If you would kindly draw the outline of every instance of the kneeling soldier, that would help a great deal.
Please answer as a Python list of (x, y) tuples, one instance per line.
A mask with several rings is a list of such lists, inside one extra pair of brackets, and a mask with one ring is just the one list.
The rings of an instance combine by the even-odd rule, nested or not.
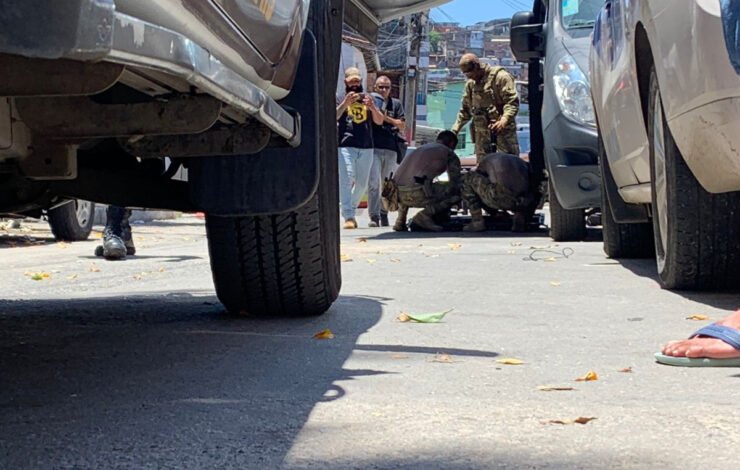
[(477, 232), (486, 230), (481, 209), (506, 210), (515, 212), (512, 231), (517, 232), (526, 231), (526, 218), (531, 213), (535, 198), (530, 190), (529, 164), (517, 156), (503, 153), (495, 153), (484, 156), (476, 170), (470, 172), (462, 177), (462, 197), (467, 202), (473, 221), (462, 229), (467, 232)]
[[(429, 231), (442, 231), (443, 227), (436, 224), (433, 217), (438, 214), (443, 214), (460, 201), (460, 189), (461, 169), (460, 160), (454, 152), (458, 141), (457, 136), (449, 131), (443, 131), (437, 137), (437, 143), (426, 144), (418, 148), (404, 158), (393, 179), (397, 187), (398, 196), (399, 214), (393, 229), (397, 231), (407, 231), (407, 214), (410, 207), (424, 209), (413, 217), (413, 224), (419, 228)], [(449, 183), (433, 183), (434, 179), (446, 171), (449, 177)]]

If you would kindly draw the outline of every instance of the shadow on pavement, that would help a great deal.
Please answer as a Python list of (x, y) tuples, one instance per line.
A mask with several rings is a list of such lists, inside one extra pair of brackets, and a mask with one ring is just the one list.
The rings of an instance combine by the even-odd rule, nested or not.
[[(387, 373), (381, 370), (346, 370), (343, 365), (355, 348), (356, 339), (379, 321), (383, 305), (374, 299), (342, 296), (323, 317), (269, 320), (226, 316), (215, 298), (178, 295), (133, 297), (126, 299), (0, 301), (0, 468), (275, 468), (283, 460), (316, 403), (343, 398), (342, 379)], [(312, 339), (315, 333), (329, 327), (337, 337), (323, 341)]]

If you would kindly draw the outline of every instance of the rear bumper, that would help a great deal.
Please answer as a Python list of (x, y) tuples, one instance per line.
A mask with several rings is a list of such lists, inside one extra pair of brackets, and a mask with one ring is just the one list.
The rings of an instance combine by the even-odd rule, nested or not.
[(545, 155), (550, 180), (560, 203), (565, 209), (575, 209), (595, 207), (599, 207), (601, 203), (600, 188), (601, 183), (598, 162), (598, 142), (596, 129), (581, 126), (566, 118), (561, 113), (544, 129)]
[(223, 63), (206, 49), (182, 34), (116, 11), (114, 0), (66, 0), (63, 4), (57, 0), (9, 0), (0, 11), (0, 53), (10, 54), (33, 58), (54, 59), (64, 58), (85, 61), (107, 61), (138, 68), (154, 70), (181, 78), (202, 91), (256, 118), (294, 146), (299, 144), (300, 134), (299, 117), (292, 115), (275, 102), (263, 89), (252, 83), (246, 75)]

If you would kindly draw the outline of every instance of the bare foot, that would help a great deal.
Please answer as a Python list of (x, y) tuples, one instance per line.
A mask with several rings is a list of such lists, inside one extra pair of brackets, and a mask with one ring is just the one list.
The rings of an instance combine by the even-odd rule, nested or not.
[[(718, 339), (701, 336), (691, 339), (672, 341), (663, 346), (662, 353), (668, 356), (694, 358), (712, 358), (717, 359), (740, 358), (740, 350), (734, 348), (723, 341)], [(729, 316), (715, 323), (733, 328), (740, 331), (740, 309)]]

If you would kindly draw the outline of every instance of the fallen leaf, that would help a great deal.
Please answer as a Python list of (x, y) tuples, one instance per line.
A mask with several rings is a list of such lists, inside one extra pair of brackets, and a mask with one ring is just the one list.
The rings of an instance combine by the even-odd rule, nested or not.
[(556, 281), (552, 281), (554, 282), (550, 282), (550, 285), (554, 287), (560, 287), (561, 285), (561, 283)]
[(598, 380), (598, 375), (597, 373), (593, 371), (589, 371), (587, 374), (574, 380), (577, 382), (581, 382), (594, 381)]
[(319, 340), (333, 339), (335, 337), (331, 330), (330, 329), (326, 329), (324, 330), (319, 332), (314, 335), (313, 338)]
[(710, 317), (706, 315), (702, 314), (695, 314), (685, 318), (688, 320), (697, 321), (705, 321), (710, 319)]
[(158, 271), (161, 273), (165, 272), (166, 271), (164, 267), (160, 267)]
[(576, 389), (573, 387), (566, 386), (548, 385), (542, 385), (537, 387), (539, 391), (573, 391)]
[(67, 276), (66, 279), (71, 281), (77, 279), (78, 275), (76, 274), (72, 274), (74, 275)]
[(450, 355), (446, 354), (437, 354), (432, 361), (432, 362), (445, 363), (451, 363), (455, 362)]
[(525, 362), (519, 359), (513, 358), (500, 358), (502, 359), (497, 359), (496, 362), (500, 364), (511, 365), (521, 365), (525, 364)]
[(633, 368), (631, 366), (619, 370), (616, 372), (625, 373), (631, 373), (633, 372)]
[(352, 262), (353, 260), (353, 258), (348, 255), (344, 254), (342, 254), (341, 257), (341, 261), (344, 262)]
[(62, 240), (62, 242), (58, 242), (57, 245), (58, 248), (64, 249), (68, 248), (69, 244), (67, 242), (63, 242)]
[(40, 272), (36, 273), (30, 273), (30, 279), (36, 281), (41, 281), (50, 278), (50, 274), (46, 272)]
[(357, 239), (357, 241), (360, 243), (367, 243), (368, 239), (365, 237), (362, 237)]
[(541, 422), (544, 424), (556, 424), (563, 425), (580, 424), (584, 425), (593, 420), (598, 419), (594, 417), (580, 417), (573, 420), (552, 420)]
[(402, 260), (395, 258), (391, 258), (389, 261), (393, 263), (398, 263)]
[(441, 322), (444, 317), (455, 309), (450, 309), (443, 312), (424, 314), (410, 314), (403, 312), (397, 317), (398, 321), (405, 322), (428, 323), (437, 323)]
[(448, 244), (448, 245), (452, 251), (457, 251), (463, 246), (460, 244)]
[(89, 271), (92, 272), (99, 272), (101, 271), (99, 267), (94, 263), (93, 262), (90, 266)]
[(377, 261), (374, 259), (368, 259), (366, 260), (368, 264), (375, 264)]

